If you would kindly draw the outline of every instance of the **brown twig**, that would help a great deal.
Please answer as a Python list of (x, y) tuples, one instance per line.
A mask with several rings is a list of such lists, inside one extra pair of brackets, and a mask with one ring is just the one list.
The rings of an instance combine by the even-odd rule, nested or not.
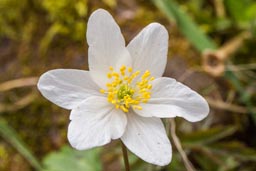
[(6, 91), (16, 88), (28, 86), (35, 86), (37, 84), (38, 78), (39, 77), (31, 77), (27, 78), (21, 78), (13, 80), (7, 81), (5, 82), (0, 84), (0, 92)]
[(187, 170), (188, 171), (196, 171), (196, 170), (192, 164), (189, 160), (184, 150), (183, 149), (180, 141), (176, 134), (176, 126), (175, 121), (174, 119), (170, 119), (171, 125), (171, 135), (175, 145), (182, 158), (184, 163)]
[[(232, 112), (241, 113), (245, 114), (249, 112), (246, 107), (244, 107), (228, 103), (227, 103), (223, 101), (214, 99), (207, 97), (205, 97), (205, 98), (211, 107), (216, 108), (223, 110), (231, 111)], [(254, 110), (256, 109), (255, 107)]]
[(203, 63), (202, 61), (204, 70), (213, 76), (217, 77), (222, 75), (224, 73), (225, 69), (225, 61), (233, 54), (239, 49), (245, 40), (251, 37), (251, 34), (248, 32), (244, 32), (227, 42), (221, 47), (217, 50), (216, 51), (208, 50), (204, 51), (202, 57)]
[(12, 105), (4, 104), (0, 104), (0, 112), (6, 112), (15, 111), (25, 107), (34, 101), (37, 96), (39, 96), (34, 92), (32, 92), (30, 93), (17, 101), (18, 102), (14, 102)]
[(214, 0), (214, 2), (215, 12), (218, 17), (221, 18), (225, 17), (226, 13), (225, 15), (225, 9), (224, 5), (223, 0)]

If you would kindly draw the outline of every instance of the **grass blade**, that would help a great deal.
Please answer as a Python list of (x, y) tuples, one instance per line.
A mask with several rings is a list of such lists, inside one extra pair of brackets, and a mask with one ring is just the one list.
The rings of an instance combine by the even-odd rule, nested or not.
[(28, 149), (26, 146), (20, 139), (16, 133), (7, 123), (4, 119), (0, 119), (0, 135), (14, 147), (19, 151), (19, 152), (31, 165), (32, 166), (37, 170), (42, 170), (42, 168), (40, 164), (37, 160)]
[(202, 52), (207, 49), (215, 49), (217, 48), (216, 44), (199, 29), (199, 28), (185, 12), (180, 9), (177, 3), (176, 3), (172, 0), (152, 0), (155, 5), (162, 11), (167, 15), (168, 19), (173, 20), (175, 21), (181, 31), (194, 46), (201, 52)]

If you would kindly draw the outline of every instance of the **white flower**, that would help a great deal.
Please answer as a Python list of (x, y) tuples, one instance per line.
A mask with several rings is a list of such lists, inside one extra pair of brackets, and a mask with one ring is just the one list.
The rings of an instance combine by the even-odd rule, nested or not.
[(173, 79), (169, 78), (161, 77), (164, 71), (167, 62), (168, 36), (167, 30), (161, 25), (157, 23), (150, 24), (146, 27), (125, 47), (125, 41), (118, 26), (110, 14), (106, 10), (98, 9), (89, 18), (87, 30), (87, 39), (89, 46), (89, 71), (85, 71), (72, 69), (59, 69), (48, 71), (41, 76), (38, 83), (38, 87), (44, 97), (63, 108), (71, 110), (70, 120), (71, 120), (68, 130), (68, 139), (71, 145), (78, 150), (82, 150), (104, 145), (108, 143), (113, 139), (121, 139), (127, 148), (142, 159), (150, 163), (162, 166), (167, 164), (171, 161), (172, 151), (170, 142), (166, 134), (164, 127), (160, 118), (172, 118), (177, 116), (182, 117), (189, 121), (193, 122), (201, 120), (207, 116), (209, 112), (209, 108), (207, 102), (199, 94), (182, 84)]

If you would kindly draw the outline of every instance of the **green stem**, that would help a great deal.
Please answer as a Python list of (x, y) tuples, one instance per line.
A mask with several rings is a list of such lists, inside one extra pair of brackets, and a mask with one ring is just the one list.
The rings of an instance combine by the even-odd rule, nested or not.
[(123, 158), (125, 166), (125, 170), (128, 171), (130, 171), (130, 169), (128, 155), (126, 146), (122, 143), (124, 142), (121, 142), (122, 146)]

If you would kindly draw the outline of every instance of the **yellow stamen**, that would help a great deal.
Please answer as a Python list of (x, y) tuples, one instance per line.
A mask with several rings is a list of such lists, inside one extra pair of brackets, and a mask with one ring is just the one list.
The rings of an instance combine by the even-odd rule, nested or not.
[(133, 108), (135, 109), (142, 110), (142, 107), (138, 105), (134, 105)]
[[(111, 80), (106, 85), (107, 89), (106, 90), (102, 89), (98, 90), (102, 93), (106, 93), (107, 95), (107, 101), (115, 106), (116, 109), (119, 109), (126, 113), (129, 112), (129, 108), (132, 107), (133, 109), (142, 110), (142, 107), (138, 104), (143, 103), (147, 103), (150, 98), (151, 98), (151, 94), (152, 84), (149, 83), (153, 80), (154, 80), (154, 77), (151, 77), (151, 75), (150, 71), (146, 70), (143, 74), (140, 75), (140, 71), (133, 72), (133, 70), (131, 67), (127, 67), (123, 65), (123, 66), (120, 67), (118, 72), (117, 73), (111, 65), (109, 68), (109, 73), (107, 73), (107, 78)], [(140, 76), (140, 79), (137, 78)], [(135, 79), (136, 77), (136, 82), (135, 83)]]
[(128, 112), (128, 109), (126, 107), (122, 106), (119, 107), (126, 113)]
[(110, 73), (108, 73), (107, 76), (109, 79), (112, 78), (112, 74)]
[(130, 66), (128, 69), (128, 73), (129, 71), (131, 73), (133, 70)]
[(114, 69), (111, 65), (109, 68), (110, 71), (113, 71)]

